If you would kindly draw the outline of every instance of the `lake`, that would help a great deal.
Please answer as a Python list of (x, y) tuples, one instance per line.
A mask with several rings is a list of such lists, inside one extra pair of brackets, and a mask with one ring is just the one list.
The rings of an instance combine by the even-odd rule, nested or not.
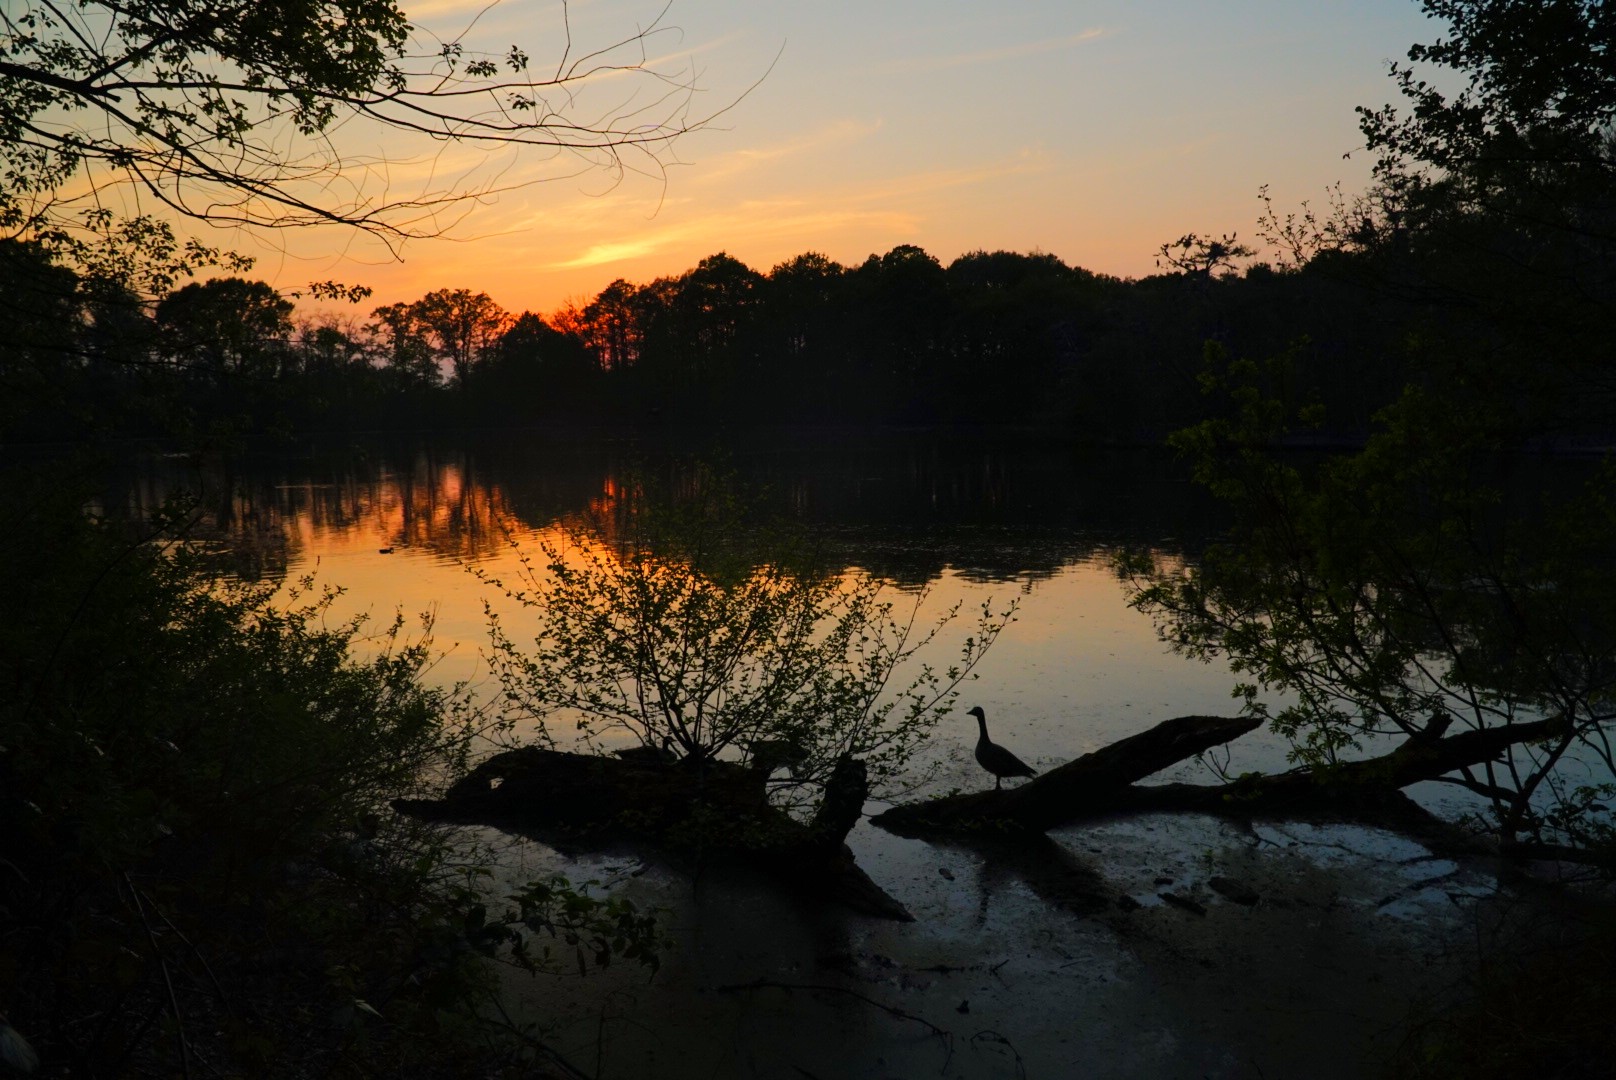
[[(636, 968), (537, 979), (507, 974), (506, 999), (513, 1016), (541, 1023), (553, 1047), (595, 1077), (676, 1076), (1361, 1076), (1395, 1044), (1416, 995), (1437, 995), (1462, 969), (1456, 898), (1490, 896), (1490, 880), (1374, 829), (1241, 825), (1179, 814), (1056, 830), (1054, 841), (1092, 867), (1093, 885), (1118, 903), (1076, 912), (1030, 889), (1014, 869), (974, 850), (897, 839), (861, 823), (848, 839), (868, 873), (918, 917), (914, 924), (886, 923), (804, 905), (743, 874), (678, 872), (629, 851), (564, 857), (543, 845), (467, 830), (502, 850), (497, 888), (556, 871), (660, 910), (674, 944), (655, 980)], [(105, 485), (105, 509), (143, 513), (181, 487), (201, 490), (202, 533), (238, 576), (286, 584), (306, 576), (343, 590), (338, 615), (434, 612), (436, 645), (446, 653), (430, 677), (494, 697), (484, 661), (487, 601), (519, 637), (522, 614), (470, 572), (510, 575), (517, 557), (617, 499), (635, 474), (678, 479), (693, 458), (720, 462), (813, 535), (837, 566), (881, 578), (900, 602), (922, 596), (927, 611), (1017, 600), (1020, 610), (962, 694), (960, 709), (982, 705), (998, 740), (1041, 771), (1178, 714), (1232, 714), (1228, 672), (1174, 655), (1128, 602), (1113, 556), (1136, 546), (1190, 561), (1221, 526), (1218, 511), (1164, 454), (1091, 450), (1062, 443), (919, 434), (705, 446), (496, 437), (452, 442), (315, 444), (198, 467), (181, 458), (131, 458)], [(932, 789), (985, 787), (988, 779), (972, 759), (975, 725), (961, 710), (945, 720), (923, 762), (939, 767)], [(1239, 740), (1231, 768), (1281, 769), (1285, 747), (1261, 733)], [(1203, 885), (1219, 874), (1249, 883), (1263, 898), (1257, 908), (1222, 902)], [(1161, 901), (1173, 890), (1202, 899), (1200, 916)], [(1194, 761), (1173, 770), (1173, 778), (1211, 779)]]
[[(250, 454), (200, 470), (187, 460), (155, 458), (130, 463), (103, 498), (128, 513), (145, 513), (177, 489), (201, 490), (205, 534), (244, 578), (290, 581), (314, 574), (318, 584), (346, 590), (336, 610), (385, 623), (394, 612), (435, 612), (435, 644), (447, 654), (432, 676), (441, 681), (486, 681), (484, 600), (494, 602), (518, 631), (523, 616), (467, 571), (476, 566), (499, 578), (516, 570), (512, 541), (535, 556), (540, 543), (614, 498), (634, 470), (673, 475), (694, 459), (721, 460), (767, 507), (803, 523), (834, 564), (883, 579), (903, 603), (924, 589), (926, 610), (1019, 602), (1018, 615), (967, 685), (961, 707), (983, 706), (996, 737), (1032, 763), (1060, 761), (1177, 714), (1230, 712), (1228, 673), (1175, 656), (1157, 640), (1151, 621), (1127, 607), (1127, 590), (1112, 564), (1124, 547), (1147, 547), (1172, 557), (1191, 557), (1216, 528), (1216, 509), (1168, 455), (1136, 451), (1105, 452), (1058, 443), (917, 436), (731, 445), (719, 449), (621, 442), (584, 445), (494, 437), (472, 443), (311, 445), (294, 452)], [(974, 744), (975, 725), (962, 716), (945, 737), (963, 748)]]

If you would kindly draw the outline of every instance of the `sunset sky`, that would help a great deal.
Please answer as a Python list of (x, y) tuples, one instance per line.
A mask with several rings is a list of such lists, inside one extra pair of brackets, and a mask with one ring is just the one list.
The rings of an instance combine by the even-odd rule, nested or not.
[[(761, 271), (809, 249), (850, 264), (903, 243), (917, 244), (945, 262), (975, 249), (1049, 252), (1076, 266), (1123, 276), (1150, 274), (1157, 246), (1187, 231), (1254, 235), (1258, 186), (1267, 184), (1281, 207), (1322, 200), (1328, 184), (1360, 189), (1369, 171), (1360, 144), (1353, 108), (1394, 99), (1385, 63), (1439, 33), (1410, 0), (1001, 0), (997, 3), (817, 0), (676, 0), (649, 52), (662, 70), (696, 73), (698, 114), (734, 104), (705, 130), (683, 137), (664, 176), (610, 175), (539, 155), (480, 155), (341, 130), (334, 137), (343, 151), (389, 157), (391, 190), (402, 190), (427, 172), (513, 187), (454, 224), (450, 238), (411, 242), (399, 263), (365, 237), (319, 231), (277, 236), (273, 246), (226, 236), (218, 239), (259, 253), (258, 274), (285, 288), (325, 277), (370, 284), (377, 303), (413, 299), (436, 287), (484, 290), (508, 309), (549, 312), (568, 299), (587, 299), (617, 277), (639, 282), (689, 269), (707, 255), (723, 250)], [(560, 7), (551, 0), (505, 0), (493, 7), (456, 0), (404, 1), (413, 23), (446, 36), (472, 24), (467, 44), (499, 52), (519, 43), (541, 68), (556, 62)], [(622, 36), (657, 17), (656, 3), (588, 0), (569, 5), (575, 52)], [(590, 93), (618, 93), (610, 81)]]

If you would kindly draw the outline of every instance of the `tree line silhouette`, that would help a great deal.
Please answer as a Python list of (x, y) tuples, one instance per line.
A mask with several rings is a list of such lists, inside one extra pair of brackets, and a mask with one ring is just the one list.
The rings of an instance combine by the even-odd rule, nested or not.
[(1233, 265), (1249, 248), (1190, 236), (1162, 248), (1164, 273), (1126, 280), (1074, 267), (1047, 253), (972, 252), (945, 265), (919, 247), (903, 245), (851, 267), (810, 251), (761, 272), (722, 252), (682, 274), (641, 283), (615, 280), (594, 297), (546, 314), (510, 312), (486, 293), (447, 288), (363, 313), (300, 305), (265, 282), (235, 276), (185, 284), (152, 304), (54, 264), (40, 249), (18, 241), (0, 245), (0, 272), (13, 316), (11, 380), (33, 407), (6, 419), (16, 438), (56, 440), (93, 427), (135, 435), (195, 431), (388, 430), (549, 425), (719, 428), (928, 426), (1050, 429), (1104, 443), (1152, 443), (1203, 413), (1198, 378), (1207, 339), (1242, 354), (1269, 354), (1299, 342), (1296, 391), (1325, 403), (1329, 422), (1316, 439), (1337, 443), (1361, 440), (1374, 410), (1407, 381), (1406, 363), (1396, 344), (1407, 323), (1406, 304), (1345, 272), (1340, 255), (1279, 269), (1263, 262)]

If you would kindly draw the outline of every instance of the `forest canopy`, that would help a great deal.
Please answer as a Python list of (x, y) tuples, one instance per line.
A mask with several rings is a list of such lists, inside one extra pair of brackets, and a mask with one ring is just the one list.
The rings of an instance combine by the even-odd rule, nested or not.
[[(903, 245), (850, 267), (810, 251), (762, 272), (721, 251), (680, 275), (645, 282), (613, 281), (592, 298), (546, 313), (510, 311), (489, 294), (450, 286), (364, 312), (275, 296), (270, 285), (239, 276), (189, 283), (154, 309), (54, 300), (61, 317), (43, 315), (22, 325), (50, 326), (49, 349), (31, 350), (40, 383), (115, 396), (130, 382), (172, 398), (182, 410), (234, 417), (237, 431), (265, 431), (272, 422), (313, 429), (421, 430), (462, 426), (679, 427), (946, 425), (1054, 430), (1095, 442), (1144, 444), (1205, 415), (1200, 385), (1202, 343), (1210, 337), (1252, 354), (1280, 350), (1305, 335), (1299, 378), (1307, 391), (1330, 404), (1330, 430), (1305, 437), (1315, 443), (1361, 442), (1373, 411), (1395, 394), (1408, 366), (1392, 344), (1409, 325), (1409, 308), (1341, 276), (1333, 263), (1278, 271), (1261, 262), (1216, 278), (1180, 270), (1133, 281), (1096, 274), (1044, 253), (971, 252), (945, 265), (919, 247)], [(42, 249), (0, 245), (20, 280), (56, 266)], [(60, 434), (65, 426), (40, 417), (36, 429)], [(63, 341), (63, 323), (77, 327), (77, 340)]]

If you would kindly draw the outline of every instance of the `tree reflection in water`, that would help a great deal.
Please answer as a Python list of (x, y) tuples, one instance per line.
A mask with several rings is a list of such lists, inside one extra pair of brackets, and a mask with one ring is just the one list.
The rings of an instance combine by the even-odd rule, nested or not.
[[(918, 588), (951, 569), (976, 582), (1034, 582), (1115, 546), (1141, 544), (1191, 555), (1217, 523), (1216, 508), (1186, 483), (1172, 459), (1141, 451), (1100, 452), (1061, 444), (976, 443), (933, 435), (725, 448), (721, 454), (748, 485), (768, 493), (769, 510), (798, 518), (845, 563), (907, 588)], [(390, 547), (453, 561), (483, 560), (503, 547), (506, 526), (531, 531), (600, 515), (635, 469), (654, 474), (672, 491), (689, 482), (691, 455), (680, 449), (611, 443), (584, 445), (514, 438), (463, 443), (375, 444), (239, 455), (228, 464), (154, 456), (131, 461), (107, 480), (107, 511), (142, 516), (177, 492), (200, 492), (198, 534), (222, 545), (242, 578), (274, 580), (312, 553), (361, 552)]]

